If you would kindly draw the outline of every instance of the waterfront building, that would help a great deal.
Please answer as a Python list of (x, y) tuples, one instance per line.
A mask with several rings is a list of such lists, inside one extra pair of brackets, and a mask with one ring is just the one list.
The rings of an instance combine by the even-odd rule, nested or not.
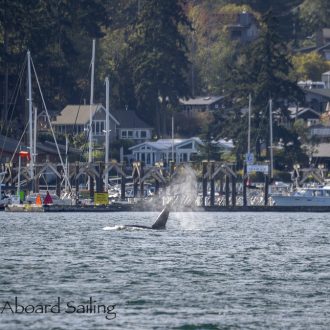
[(181, 163), (188, 162), (192, 160), (192, 156), (197, 154), (199, 151), (199, 147), (203, 145), (203, 143), (198, 137), (193, 137), (188, 139), (160, 139), (156, 141), (151, 141), (142, 143), (134, 146), (130, 148), (134, 160), (140, 161), (144, 162), (146, 166), (151, 166), (158, 162), (162, 162), (166, 165), (173, 159), (177, 163)]

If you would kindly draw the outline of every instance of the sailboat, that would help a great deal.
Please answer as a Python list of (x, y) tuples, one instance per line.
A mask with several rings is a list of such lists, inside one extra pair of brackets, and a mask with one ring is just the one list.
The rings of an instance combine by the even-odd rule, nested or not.
[[(6, 206), (5, 210), (11, 212), (24, 212), (26, 211), (39, 212), (43, 211), (43, 199), (40, 193), (30, 192), (25, 204), (23, 202), (21, 196), (21, 169), (22, 171), (21, 163), (22, 159), (26, 158), (28, 162), (29, 181), (33, 181), (35, 177), (36, 147), (36, 124), (37, 118), (36, 111), (33, 119), (32, 102), (32, 88), (31, 67), (33, 67), (44, 108), (46, 111), (47, 117), (57, 150), (64, 173), (64, 177), (68, 186), (71, 191), (71, 186), (67, 174), (67, 167), (64, 165), (56, 139), (55, 134), (53, 130), (39, 82), (31, 57), (30, 51), (27, 51), (27, 58), (28, 80), (28, 92), (29, 114), (29, 120), (28, 124), (29, 128), (29, 145), (28, 150), (20, 150), (18, 153), (19, 167), (18, 165), (17, 188), (17, 196), (13, 198), (11, 203)], [(62, 205), (70, 203), (71, 206), (76, 199), (70, 198), (62, 203), (57, 203)], [(61, 201), (59, 197), (52, 196), (52, 201), (56, 200)]]

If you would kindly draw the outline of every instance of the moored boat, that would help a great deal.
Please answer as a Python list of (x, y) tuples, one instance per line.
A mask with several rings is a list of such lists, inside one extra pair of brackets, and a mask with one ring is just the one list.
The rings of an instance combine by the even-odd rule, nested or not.
[(272, 199), (275, 206), (330, 206), (330, 185), (320, 187), (316, 187), (300, 188), (293, 192), (286, 195), (272, 195)]

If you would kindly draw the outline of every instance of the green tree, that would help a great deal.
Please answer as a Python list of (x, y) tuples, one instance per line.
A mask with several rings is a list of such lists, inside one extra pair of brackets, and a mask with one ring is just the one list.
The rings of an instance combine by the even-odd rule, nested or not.
[[(0, 8), (1, 21), (0, 32), (3, 41), (1, 49), (0, 62), (0, 79), (4, 80), (2, 85), (9, 90), (8, 95), (10, 95), (11, 90), (10, 80), (17, 82), (18, 67), (22, 65), (26, 50), (30, 50), (49, 109), (59, 109), (67, 102), (78, 101), (81, 93), (79, 86), (79, 81), (82, 75), (80, 66), (88, 57), (86, 68), (90, 59), (90, 51), (86, 52), (81, 40), (90, 46), (92, 38), (99, 38), (103, 35), (102, 28), (108, 25), (108, 14), (100, 0), (88, 1), (84, 0), (74, 1), (62, 0), (54, 2), (46, 1), (30, 1), (6, 0)], [(21, 108), (24, 108), (24, 85), (23, 81)], [(9, 85), (6, 80), (6, 72), (9, 72)], [(39, 100), (34, 95), (34, 101)]]
[(231, 73), (229, 68), (233, 63), (236, 53), (244, 46), (236, 41), (230, 40), (227, 28), (227, 24), (236, 24), (238, 15), (245, 10), (252, 12), (249, 6), (223, 5), (220, 1), (212, 4), (203, 2), (196, 5), (190, 4), (187, 10), (188, 16), (192, 23), (193, 31), (189, 30), (185, 31), (190, 51), (191, 71), (191, 90), (193, 95), (218, 94), (222, 95), (226, 89), (228, 80), (230, 79)]
[(141, 7), (132, 34), (129, 39), (131, 50), (131, 64), (135, 93), (138, 103), (138, 109), (150, 123), (150, 117), (154, 118), (154, 122), (158, 136), (166, 135), (166, 122), (168, 110), (168, 105), (176, 105), (179, 97), (185, 96), (189, 93), (188, 86), (186, 81), (189, 62), (187, 57), (185, 40), (179, 29), (179, 25), (188, 26), (189, 22), (183, 10), (183, 2), (179, 0), (170, 0), (166, 1), (158, 0), (152, 0), (148, 1), (141, 1)]
[(109, 76), (110, 80), (110, 96), (111, 108), (116, 109), (136, 109), (136, 101), (132, 76), (132, 71), (130, 65), (131, 56), (127, 38), (127, 32), (128, 26), (122, 27), (116, 21), (114, 28), (108, 30), (104, 38), (102, 38), (100, 43), (101, 61), (100, 59), (101, 70), (99, 70), (101, 81), (104, 81), (105, 76)]
[[(259, 37), (256, 41), (247, 51), (244, 56), (240, 57), (237, 66), (233, 71), (233, 94), (241, 105), (246, 107), (248, 94), (252, 94), (253, 104), (252, 139), (256, 153), (260, 155), (260, 144), (263, 142), (269, 145), (269, 109), (268, 107), (269, 99), (273, 99), (273, 110), (277, 110), (280, 116), (285, 117), (289, 116), (286, 109), (290, 102), (295, 104), (303, 98), (303, 93), (294, 81), (290, 80), (289, 75), (292, 66), (289, 60), (287, 48), (276, 31), (277, 20), (270, 11), (262, 17), (262, 29)], [(284, 133), (283, 129), (280, 134), (276, 134), (276, 124), (274, 135), (278, 140)], [(245, 127), (240, 128), (246, 131), (247, 127), (247, 120), (245, 120)], [(244, 144), (244, 141), (238, 141), (239, 144)]]
[(305, 32), (309, 34), (309, 33), (313, 33), (318, 30), (324, 27), (328, 26), (329, 22), (330, 10), (330, 2), (327, 0), (314, 0), (312, 1), (308, 0), (304, 0), (301, 6), (300, 15), (304, 28)]
[(307, 80), (320, 81), (322, 73), (330, 69), (330, 62), (325, 60), (321, 55), (316, 52), (312, 52), (305, 54), (299, 54), (292, 57), (292, 61), (294, 70), (293, 69), (292, 75), (295, 79), (302, 80)]

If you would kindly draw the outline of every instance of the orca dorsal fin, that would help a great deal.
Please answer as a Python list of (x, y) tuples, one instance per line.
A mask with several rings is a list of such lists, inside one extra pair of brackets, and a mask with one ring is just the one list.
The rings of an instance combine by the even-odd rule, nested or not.
[(169, 211), (170, 207), (168, 203), (161, 212), (157, 218), (157, 219), (154, 224), (153, 224), (151, 228), (154, 229), (164, 229), (166, 228), (166, 224), (169, 216), (170, 210)]

